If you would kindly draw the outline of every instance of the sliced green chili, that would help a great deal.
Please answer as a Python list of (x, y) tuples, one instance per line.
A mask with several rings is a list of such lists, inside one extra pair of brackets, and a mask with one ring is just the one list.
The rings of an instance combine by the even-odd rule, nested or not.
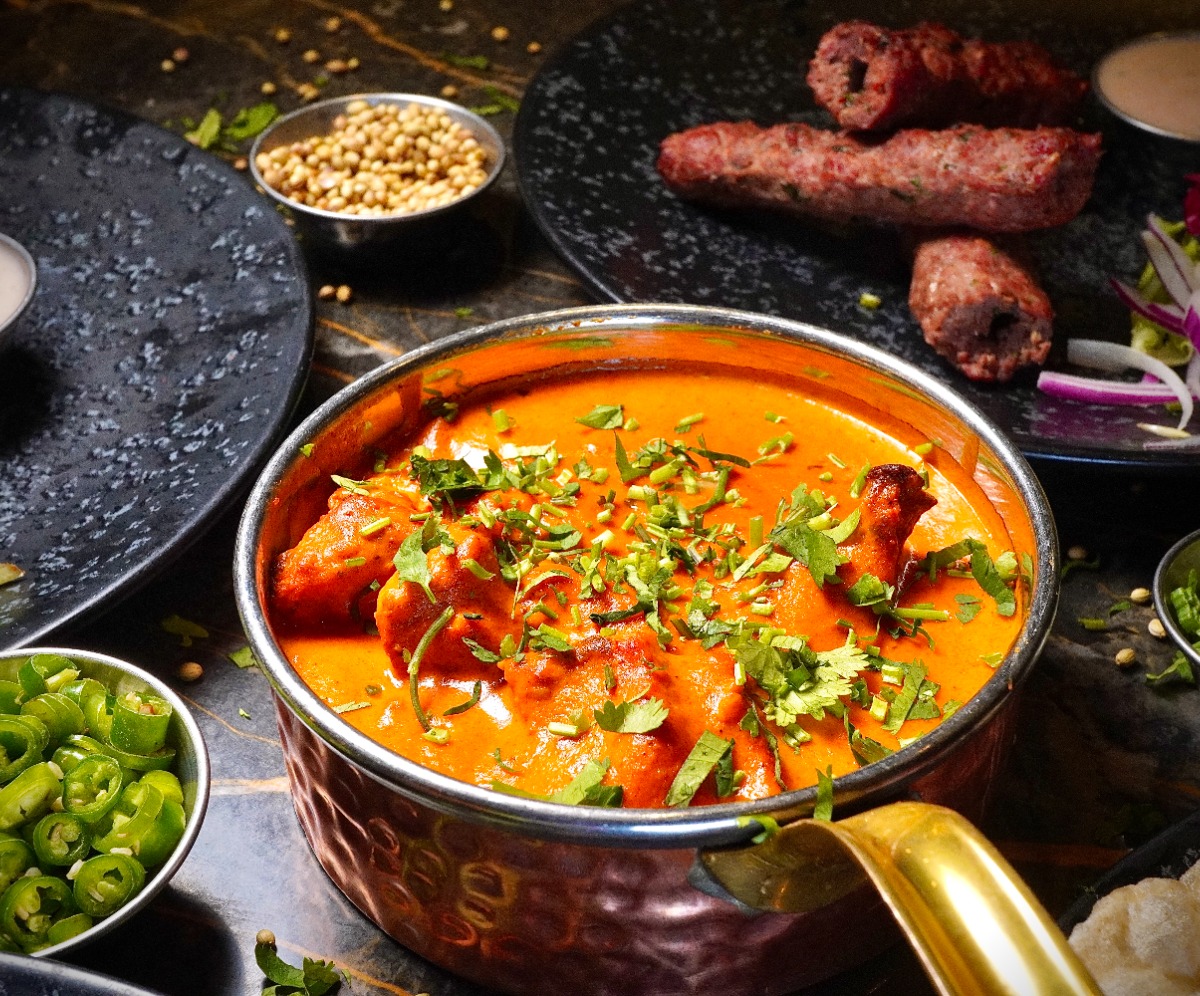
[(28, 721), (27, 717), (16, 715), (0, 715), (0, 785), (11, 781), (22, 771), (41, 760), (47, 741), (46, 731), (43, 724)]
[(15, 881), (25, 875), (28, 870), (36, 865), (36, 856), (31, 845), (20, 837), (9, 833), (0, 833), (0, 894)]
[(83, 862), (74, 878), (74, 900), (80, 910), (94, 917), (108, 916), (126, 904), (141, 888), (145, 879), (145, 870), (139, 862), (128, 854), (120, 853), (99, 854)]
[(78, 668), (70, 658), (56, 654), (35, 654), (30, 656), (19, 669), (17, 678), (25, 693), (27, 699), (48, 691), (55, 691), (63, 685), (77, 678), (79, 674)]
[(34, 951), (50, 944), (48, 932), (55, 923), (72, 915), (78, 910), (72, 889), (64, 879), (41, 875), (23, 877), (8, 887), (0, 897), (0, 929), (26, 951)]
[(75, 815), (65, 812), (56, 812), (42, 817), (33, 827), (31, 842), (40, 865), (68, 867), (85, 857), (91, 849), (91, 832), (82, 819)]
[(53, 765), (48, 762), (39, 762), (22, 771), (0, 791), (0, 831), (9, 831), (37, 819), (49, 810), (52, 802), (61, 795), (61, 782)]
[(64, 774), (62, 803), (66, 812), (88, 823), (95, 823), (106, 815), (116, 804), (120, 798), (125, 780), (121, 768), (113, 758), (103, 754), (90, 754), (82, 759)]
[(107, 739), (117, 748), (137, 755), (151, 755), (164, 747), (172, 712), (172, 706), (159, 696), (149, 692), (130, 692), (115, 698), (113, 705), (112, 721)]
[(33, 715), (44, 723), (49, 734), (50, 745), (55, 747), (63, 742), (68, 736), (83, 733), (85, 726), (84, 714), (80, 707), (67, 696), (57, 692), (45, 692), (34, 697), (23, 703), (20, 711), (22, 715)]
[(51, 924), (47, 932), (47, 939), (50, 945), (56, 945), (81, 934), (92, 927), (95, 922), (94, 918), (87, 913), (79, 912), (57, 920)]

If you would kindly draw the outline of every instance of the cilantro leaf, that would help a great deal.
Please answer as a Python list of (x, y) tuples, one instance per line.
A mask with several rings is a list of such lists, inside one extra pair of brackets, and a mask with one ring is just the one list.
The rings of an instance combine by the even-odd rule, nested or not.
[(202, 149), (208, 149), (217, 141), (221, 130), (221, 113), (214, 108), (210, 108), (195, 128), (184, 135), (185, 139)]
[(634, 702), (629, 701), (618, 703), (607, 700), (601, 708), (594, 710), (596, 724), (605, 731), (617, 733), (647, 733), (661, 726), (667, 717), (668, 711), (661, 700), (655, 697)]
[(278, 108), (271, 102), (262, 102), (250, 107), (240, 109), (231, 121), (222, 129), (221, 138), (229, 143), (237, 143), (258, 136), (279, 114)]
[(833, 812), (833, 789), (832, 766), (823, 771), (818, 768), (816, 772), (817, 780), (817, 798), (811, 818), (818, 820), (831, 821)]
[(258, 941), (255, 946), (255, 956), (256, 964), (273, 986), (263, 986), (262, 996), (286, 996), (291, 993), (297, 996), (324, 996), (335, 991), (347, 979), (344, 973), (331, 962), (304, 957), (302, 967), (292, 966), (280, 958), (274, 943)]
[(471, 466), (461, 459), (454, 460), (446, 459), (430, 460), (414, 452), (411, 458), (412, 473), (418, 482), (422, 494), (428, 496), (451, 497), (482, 490), (482, 485), (479, 476)]
[(623, 406), (619, 405), (596, 405), (588, 414), (575, 419), (575, 421), (589, 427), (597, 429), (618, 429), (624, 424)]
[(725, 740), (705, 730), (702, 734), (676, 774), (664, 800), (665, 805), (680, 808), (688, 805), (705, 780), (726, 754), (732, 754), (733, 740)]
[(180, 645), (184, 647), (191, 647), (194, 639), (204, 639), (209, 637), (209, 632), (202, 626), (173, 613), (161, 621), (160, 626), (165, 632), (180, 637)]
[(422, 531), (414, 530), (402, 543), (393, 560), (399, 580), (415, 583), (424, 590), (430, 602), (435, 603), (436, 599), (430, 587), (431, 575), (428, 565), (427, 556), (423, 546)]

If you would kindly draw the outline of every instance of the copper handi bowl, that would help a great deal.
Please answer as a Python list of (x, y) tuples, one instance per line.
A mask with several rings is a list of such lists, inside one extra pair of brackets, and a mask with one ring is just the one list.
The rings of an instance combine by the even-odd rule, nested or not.
[(846, 816), (896, 800), (917, 798), (951, 807), (976, 820), (1012, 740), (1017, 693), (1049, 633), (1057, 598), (1058, 554), (1053, 523), (1042, 491), (1020, 453), (989, 421), (952, 391), (904, 363), (857, 342), (802, 323), (716, 308), (636, 305), (589, 307), (514, 319), (448, 337), (375, 371), (326, 402), (283, 444), (253, 489), (240, 527), (235, 558), (236, 595), (244, 626), (276, 692), (279, 725), (298, 817), (314, 853), (336, 885), (383, 930), (420, 955), (462, 976), (511, 993), (784, 994), (861, 962), (897, 939), (892, 919), (869, 885), (858, 883), (839, 899), (805, 912), (756, 914), (733, 900), (699, 870), (716, 849), (754, 851), (747, 843), (760, 827), (746, 816), (766, 813), (783, 825), (812, 814), (817, 790), (802, 789), (759, 801), (679, 810), (630, 810), (564, 806), (499, 793), (442, 776), (384, 749), (344, 721), (299, 679), (273, 636), (265, 604), (273, 560), (317, 517), (331, 489), (329, 473), (346, 473), (377, 440), (421, 421), (422, 375), (453, 366), (464, 390), (525, 375), (659, 362), (676, 356), (724, 370), (822, 371), (821, 385), (860, 398), (885, 398), (886, 417), (914, 427), (967, 470), (1034, 563), (1023, 632), (983, 689), (938, 728), (896, 754), (835, 780), (835, 815)]

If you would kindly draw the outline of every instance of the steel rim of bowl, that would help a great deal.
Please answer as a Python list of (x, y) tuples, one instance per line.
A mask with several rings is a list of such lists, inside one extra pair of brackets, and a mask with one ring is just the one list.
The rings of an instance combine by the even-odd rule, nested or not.
[(206, 743), (196, 721), (179, 695), (157, 677), (129, 662), (103, 653), (63, 647), (24, 647), (0, 653), (0, 660), (23, 658), (36, 654), (57, 654), (82, 663), (93, 664), (129, 675), (168, 701), (183, 727), (185, 738), (193, 745), (196, 768), (195, 798), (186, 823), (183, 836), (171, 855), (146, 881), (141, 890), (127, 904), (81, 933), (58, 944), (29, 953), (33, 957), (57, 957), (89, 944), (116, 929), (135, 916), (168, 884), (188, 855), (198, 835), (208, 804), (211, 784), (211, 772)]
[[(277, 118), (254, 140), (248, 159), (250, 172), (257, 185), (279, 204), (303, 216), (331, 221), (359, 224), (400, 223), (434, 218), (443, 213), (461, 206), (487, 190), (497, 179), (503, 170), (507, 159), (505, 144), (498, 131), (481, 116), (454, 102), (423, 94), (374, 92), (356, 94), (315, 102)], [(398, 212), (374, 216), (356, 215), (310, 207), (293, 201), (266, 183), (256, 165), (258, 154), (276, 147), (270, 143), (271, 136), (286, 124), (336, 108), (343, 109), (354, 100), (362, 100), (374, 105), (382, 103), (413, 104), (443, 109), (461, 124), (466, 122), (478, 141), (480, 131), (487, 137), (494, 163), (489, 165), (486, 180), (474, 190), (444, 205), (415, 212)]]
[(1095, 66), (1091, 75), (1091, 88), (1105, 108), (1115, 116), (1130, 125), (1153, 135), (1185, 142), (1195, 143), (1200, 142), (1200, 134), (1174, 131), (1144, 120), (1131, 113), (1114, 102), (1100, 84), (1099, 76), (1102, 68), (1114, 56), (1140, 46), (1154, 43), (1166, 39), (1200, 38), (1200, 31), (1185, 31), (1156, 32), (1129, 40), (1106, 53)]
[(1200, 667), (1200, 652), (1195, 649), (1177, 621), (1170, 600), (1170, 591), (1186, 581), (1186, 577), (1176, 578), (1174, 569), (1184, 554), (1195, 548), (1194, 565), (1200, 572), (1200, 529), (1181, 539), (1170, 548), (1160, 561), (1155, 573), (1153, 583), (1153, 597), (1157, 616), (1177, 646), (1196, 666)]
[(1018, 494), (1026, 499), (1038, 566), (1025, 626), (1005, 659), (985, 685), (955, 714), (917, 741), (892, 755), (834, 779), (835, 807), (866, 808), (897, 796), (897, 790), (932, 770), (944, 754), (988, 722), (1027, 675), (1049, 635), (1057, 605), (1058, 545), (1053, 517), (1039, 482), (1021, 453), (985, 415), (942, 383), (876, 348), (805, 323), (738, 310), (704, 306), (634, 304), (581, 307), (513, 318), (456, 333), (421, 347), (366, 374), (321, 405), (281, 445), (255, 482), (238, 529), (234, 558), (234, 593), (244, 629), (279, 699), (329, 747), (380, 784), (442, 812), (558, 841), (633, 847), (710, 847), (744, 842), (759, 829), (744, 818), (762, 812), (783, 821), (810, 814), (817, 798), (815, 785), (750, 802), (726, 803), (683, 810), (617, 809), (563, 805), (499, 793), (434, 772), (387, 749), (349, 725), (310, 690), (291, 667), (277, 645), (258, 602), (257, 546), (274, 485), (321, 424), (340, 416), (393, 379), (428, 364), (528, 329), (574, 330), (580, 322), (593, 334), (599, 317), (614, 329), (673, 324), (731, 327), (792, 340), (851, 358), (925, 394), (962, 421), (1001, 461)]
[(29, 287), (14, 311), (6, 318), (0, 315), (0, 333), (4, 332), (19, 319), (29, 306), (33, 299), (37, 288), (38, 278), (36, 262), (27, 248), (13, 237), (0, 232), (0, 243), (14, 251), (24, 264), (28, 272), (29, 278)]

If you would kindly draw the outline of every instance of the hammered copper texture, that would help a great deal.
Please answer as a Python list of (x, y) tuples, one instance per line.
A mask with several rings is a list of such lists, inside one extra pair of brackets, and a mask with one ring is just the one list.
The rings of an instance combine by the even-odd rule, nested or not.
[[(688, 849), (630, 849), (544, 841), (517, 830), (499, 830), (434, 810), (375, 780), (334, 750), (277, 699), (277, 715), (294, 802), (301, 826), (320, 864), (349, 899), (398, 942), (447, 970), (513, 995), (569, 992), (591, 996), (764, 996), (787, 993), (830, 976), (882, 950), (897, 939), (894, 925), (878, 898), (861, 889), (826, 909), (807, 914), (746, 914), (732, 904), (699, 892), (687, 882), (695, 851)], [(1009, 742), (1012, 698), (992, 721), (912, 787), (914, 796), (954, 806), (976, 819)]]

